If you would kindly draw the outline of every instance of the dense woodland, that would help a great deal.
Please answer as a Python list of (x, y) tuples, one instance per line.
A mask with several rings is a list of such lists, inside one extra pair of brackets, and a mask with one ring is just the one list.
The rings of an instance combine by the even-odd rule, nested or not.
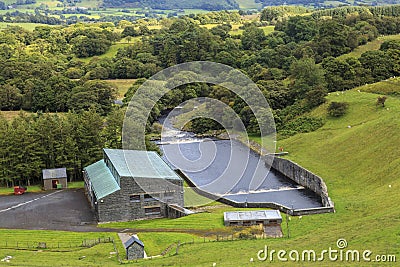
[(164, 9), (168, 10), (175, 9), (193, 9), (216, 10), (223, 10), (238, 9), (239, 5), (235, 0), (213, 0), (215, 1), (199, 0), (194, 1), (192, 0), (166, 0), (162, 1), (156, 0), (104, 0), (103, 5), (107, 7), (145, 7), (157, 9)]
[[(12, 121), (0, 117), (0, 184), (39, 182), (42, 168), (66, 166), (73, 179), (80, 179), (82, 168), (100, 158), (102, 147), (121, 148), (121, 130), (125, 107), (112, 104), (116, 98), (115, 89), (105, 80), (130, 78), (138, 79), (128, 91), (124, 100), (125, 106), (142, 82), (164, 68), (185, 62), (203, 60), (219, 62), (239, 69), (250, 77), (259, 87), (271, 106), (279, 135), (283, 137), (300, 132), (312, 131), (323, 125), (323, 120), (306, 115), (311, 109), (323, 103), (328, 92), (350, 89), (360, 85), (386, 79), (400, 74), (400, 41), (385, 41), (379, 50), (366, 52), (359, 58), (336, 58), (380, 36), (400, 33), (400, 18), (394, 13), (390, 16), (364, 8), (333, 17), (315, 15), (287, 16), (283, 12), (282, 19), (275, 19), (275, 31), (267, 36), (257, 23), (247, 23), (242, 26), (242, 35), (230, 36), (231, 26), (225, 20), (233, 20), (237, 14), (227, 16), (223, 11), (219, 16), (226, 19), (211, 29), (203, 28), (200, 21), (205, 15), (189, 16), (161, 20), (162, 29), (149, 30), (147, 26), (124, 21), (117, 24), (109, 23), (78, 24), (67, 26), (39, 26), (33, 31), (28, 31), (16, 26), (6, 28), (0, 31), (0, 110), (21, 110), (35, 113), (23, 113)], [(231, 107), (241, 118), (250, 134), (260, 134), (254, 116), (242, 100), (226, 89), (208, 84), (190, 84), (173, 90), (161, 99), (152, 112), (147, 129), (149, 133), (155, 130), (152, 124), (163, 111), (171, 108), (190, 98), (204, 96), (219, 99)], [(135, 39), (120, 48), (114, 57), (99, 57), (121, 38)], [(212, 129), (208, 120), (199, 120), (192, 123), (193, 130)], [(216, 13), (211, 13), (209, 18), (217, 20)]]

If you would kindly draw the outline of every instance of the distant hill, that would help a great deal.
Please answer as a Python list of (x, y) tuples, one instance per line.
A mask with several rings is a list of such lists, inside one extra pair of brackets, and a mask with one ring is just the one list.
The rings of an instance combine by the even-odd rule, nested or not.
[(234, 0), (215, 0), (211, 1), (207, 0), (104, 0), (103, 5), (107, 7), (139, 7), (143, 8), (148, 7), (148, 8), (168, 10), (175, 9), (200, 9), (213, 11), (216, 10), (222, 10), (239, 9), (238, 3)]
[(291, 5), (301, 5), (306, 6), (325, 7), (334, 6), (347, 5), (380, 5), (399, 4), (400, 0), (358, 0), (353, 1), (347, 0), (337, 0), (333, 1), (319, 0), (254, 0), (258, 3), (261, 3), (263, 7), (268, 6)]

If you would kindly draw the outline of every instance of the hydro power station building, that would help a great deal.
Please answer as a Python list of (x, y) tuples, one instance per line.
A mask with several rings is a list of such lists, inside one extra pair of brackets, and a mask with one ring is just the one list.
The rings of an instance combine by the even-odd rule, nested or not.
[(113, 149), (103, 149), (103, 159), (91, 165), (84, 168), (84, 174), (85, 188), (88, 199), (97, 217), (99, 222), (122, 221), (160, 217), (169, 217), (169, 212), (174, 212), (171, 207), (183, 207), (184, 203), (183, 192), (183, 181), (160, 157), (156, 152), (150, 151), (127, 150)]

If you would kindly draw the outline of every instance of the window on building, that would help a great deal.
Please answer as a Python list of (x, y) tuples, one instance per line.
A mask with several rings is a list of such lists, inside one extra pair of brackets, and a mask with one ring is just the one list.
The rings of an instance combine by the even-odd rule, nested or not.
[(144, 194), (144, 201), (157, 201), (157, 200), (156, 198), (160, 196), (157, 194)]
[(129, 198), (130, 198), (130, 202), (140, 202), (140, 195), (130, 195)]
[(145, 214), (148, 215), (159, 215), (161, 212), (161, 208), (159, 207), (148, 207), (150, 208), (145, 208)]

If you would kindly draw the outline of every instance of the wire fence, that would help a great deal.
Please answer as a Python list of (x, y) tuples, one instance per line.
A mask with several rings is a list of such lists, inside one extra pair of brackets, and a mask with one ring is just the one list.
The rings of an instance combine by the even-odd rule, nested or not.
[(260, 234), (250, 234), (238, 233), (240, 234), (236, 234), (214, 235), (216, 234), (205, 235), (200, 238), (194, 238), (191, 240), (182, 242), (178, 241), (169, 245), (159, 256), (169, 256), (178, 255), (181, 247), (189, 245), (197, 244), (201, 244), (213, 242), (228, 242), (244, 240), (266, 239), (275, 238), (281, 236), (276, 236), (276, 237), (268, 235), (264, 233)]
[(48, 250), (67, 250), (78, 249), (89, 248), (102, 243), (113, 243), (116, 251), (114, 239), (113, 237), (101, 237), (103, 238), (91, 239), (85, 239), (81, 241), (76, 240), (68, 242), (69, 241), (59, 242), (33, 242), (27, 241), (5, 240), (0, 240), (0, 248), (7, 249), (22, 249), (31, 250), (29, 249), (35, 250), (39, 249)]

